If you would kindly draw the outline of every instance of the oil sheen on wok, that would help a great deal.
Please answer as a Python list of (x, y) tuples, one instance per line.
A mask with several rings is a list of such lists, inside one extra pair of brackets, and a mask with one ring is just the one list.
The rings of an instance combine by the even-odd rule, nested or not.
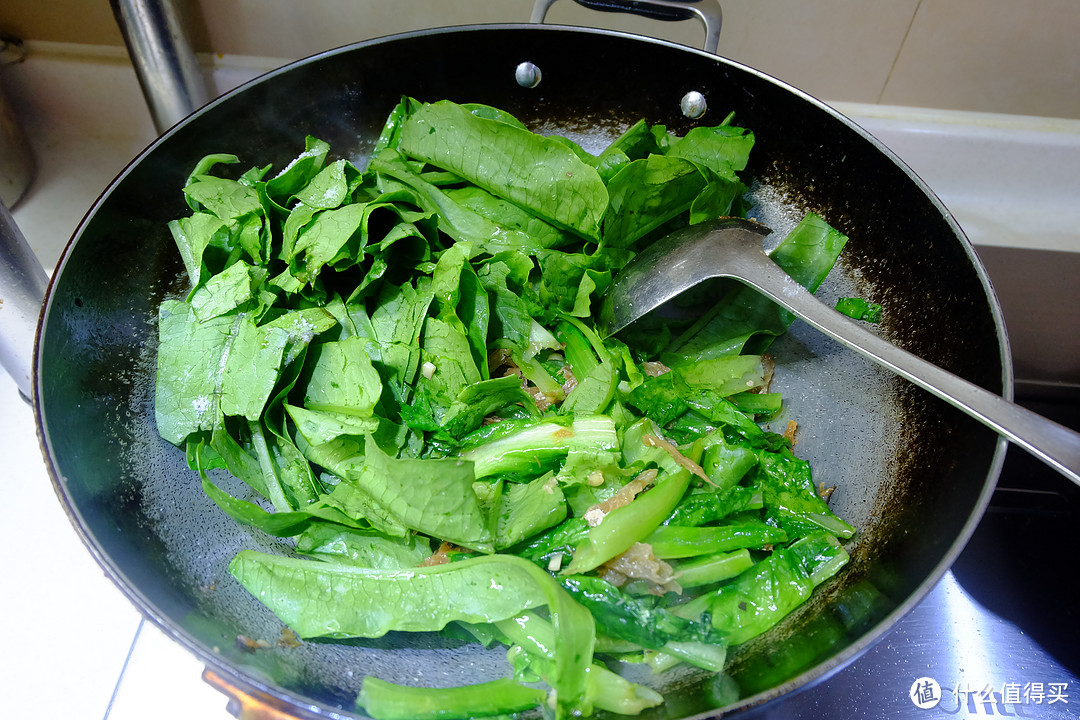
[[(607, 339), (598, 335), (591, 315), (615, 273), (652, 240), (688, 223), (747, 212), (743, 171), (755, 137), (729, 119), (679, 136), (640, 121), (596, 156), (560, 137), (541, 137), (495, 107), (404, 99), (391, 112), (367, 167), (360, 169), (317, 138), (298, 139), (297, 157), (283, 169), (257, 165), (259, 159), (212, 154), (197, 164), (183, 189), (192, 213), (169, 224), (190, 280), (190, 294), (161, 305), (155, 415), (161, 437), (184, 448), (209, 497), (234, 520), (296, 543), (288, 556), (243, 550), (230, 563), (230, 574), (302, 639), (376, 638), (392, 631), (429, 632), (507, 648), (506, 676), (459, 688), (410, 688), (367, 677), (355, 708), (375, 718), (471, 717), (540, 709), (561, 717), (605, 711), (631, 715), (665, 701), (655, 690), (616, 674), (613, 663), (645, 663), (655, 674), (686, 666), (722, 674), (727, 650), (766, 631), (848, 562), (843, 544), (855, 530), (829, 510), (806, 464), (793, 453), (792, 428), (769, 429), (782, 401), (770, 388), (769, 344), (793, 322), (788, 314), (741, 285), (718, 284)], [(796, 281), (814, 291), (832, 268), (847, 238), (809, 213), (771, 254)], [(248, 486), (244, 497), (229, 495), (210, 480), (213, 468), (225, 469)]]

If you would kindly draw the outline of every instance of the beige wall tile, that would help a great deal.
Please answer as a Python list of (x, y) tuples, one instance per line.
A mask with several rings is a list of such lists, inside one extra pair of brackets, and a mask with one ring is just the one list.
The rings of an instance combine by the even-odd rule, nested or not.
[[(888, 3), (868, 3), (863, 0), (832, 0), (810, 3), (800, 0), (723, 0), (723, 29), (720, 40), (720, 53), (776, 76), (815, 95), (832, 100), (874, 102), (879, 97), (918, 4), (918, 0), (894, 0)], [(296, 58), (361, 39), (429, 27), (482, 22), (528, 22), (533, 0), (308, 0), (302, 3), (291, 0), (202, 0), (200, 7), (206, 36), (197, 43), (218, 53)], [(642, 34), (696, 47), (703, 43), (704, 31), (697, 21), (661, 22), (630, 15), (590, 11), (569, 0), (561, 0), (548, 11), (548, 23), (582, 25)]]
[(892, 0), (888, 2), (868, 2), (864, 0), (759, 0), (724, 1), (725, 29), (721, 37), (721, 53), (773, 75), (822, 99), (832, 101), (876, 102), (898, 52), (919, 0)]
[(0, 31), (24, 39), (43, 40), (72, 43), (121, 45), (123, 41), (108, 1), (104, 0), (1, 0), (0, 5)]
[[(886, 3), (856, 0), (721, 0), (724, 20), (719, 53), (780, 78), (822, 99), (1080, 118), (1080, 1), (1068, 0), (895, 0)], [(293, 59), (359, 40), (435, 26), (492, 22), (528, 22), (534, 0), (174, 0), (189, 13), (195, 47), (202, 52)], [(108, 3), (103, 0), (0, 0), (0, 30), (28, 39), (120, 46), (122, 42)], [(699, 47), (705, 35), (695, 21), (664, 23), (631, 16), (590, 11), (569, 0), (559, 0), (549, 12), (548, 22), (601, 27), (651, 36)]]
[[(723, 23), (718, 53), (765, 72), (823, 99), (838, 101), (877, 102), (920, 0), (893, 0), (887, 3), (861, 0), (721, 0)], [(571, 24), (587, 24), (643, 34), (696, 46), (701, 45), (704, 35), (698, 23), (661, 23), (628, 16), (593, 12), (565, 0), (554, 5), (549, 15), (549, 20)]]
[(206, 46), (199, 48), (227, 54), (297, 58), (349, 43), (396, 33), (438, 26), (492, 22), (528, 22), (532, 4), (530, 0), (201, 0), (199, 4), (206, 31)]
[(1080, 118), (1080, 4), (1072, 0), (1037, 0), (988, 2), (984, 0), (922, 0), (909, 34), (881, 98), (882, 103), (1028, 115)]
[[(719, 53), (760, 69), (824, 99), (870, 102), (877, 101), (919, 0), (893, 0), (887, 3), (870, 3), (860, 0), (721, 0), (724, 21)], [(529, 22), (534, 0), (174, 0), (188, 15), (192, 40), (197, 51), (293, 59), (359, 40), (429, 27), (488, 22)], [(119, 45), (123, 42), (105, 0), (3, 0), (0, 4), (0, 28), (29, 39)], [(569, 0), (560, 0), (548, 12), (549, 23), (598, 27), (646, 35), (696, 47), (704, 42), (704, 31), (697, 21), (661, 22), (630, 15), (592, 11)]]

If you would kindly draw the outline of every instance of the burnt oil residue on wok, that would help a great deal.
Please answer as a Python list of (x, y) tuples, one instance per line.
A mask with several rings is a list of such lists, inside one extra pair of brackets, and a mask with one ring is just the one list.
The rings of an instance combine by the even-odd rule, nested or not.
[[(506, 109), (535, 129), (566, 134), (590, 148), (606, 142), (640, 118), (683, 133), (692, 125), (677, 108), (688, 89), (704, 93), (709, 103), (708, 123), (734, 111), (736, 124), (752, 128), (757, 136), (750, 175), (791, 210), (817, 210), (850, 237), (841, 279), (886, 307), (882, 331), (903, 346), (995, 390), (1007, 375), (994, 302), (957, 229), (920, 184), (857, 130), (811, 99), (752, 70), (686, 48), (612, 33), (526, 26), (432, 31), (335, 50), (275, 72), (211, 104), (159, 140), (132, 164), (94, 207), (68, 248), (50, 289), (38, 351), (36, 403), (50, 466), (61, 498), (95, 556), (142, 611), (206, 662), (278, 698), (302, 714), (351, 713), (353, 694), (367, 671), (398, 682), (429, 684), (482, 680), (505, 671), (502, 651), (426, 639), (410, 646), (398, 635), (375, 642), (305, 643), (298, 649), (277, 648), (281, 624), (230, 580), (225, 565), (237, 547), (285, 546), (229, 521), (204, 496), (181, 451), (157, 437), (152, 410), (157, 305), (169, 294), (182, 293), (182, 266), (165, 224), (187, 212), (180, 188), (199, 157), (222, 152), (238, 154), (241, 168), (271, 163), (280, 168), (301, 150), (307, 133), (328, 141), (334, 154), (364, 164), (386, 114), (401, 96), (485, 103)], [(860, 518), (853, 565), (780, 629), (734, 655), (731, 676), (716, 683), (683, 676), (664, 688), (670, 702), (653, 716), (676, 717), (767, 700), (824, 675), (879, 636), (889, 618), (910, 605), (958, 550), (996, 475), (997, 437), (955, 411), (861, 364), (846, 366), (847, 354), (798, 330), (775, 352), (795, 391), (790, 407), (805, 434), (797, 449), (838, 486), (837, 510)], [(540, 66), (544, 80), (533, 90), (520, 87), (513, 69), (526, 59)], [(859, 379), (857, 383), (809, 381), (815, 367)], [(266, 642), (265, 650), (236, 644), (237, 635)], [(775, 652), (800, 645), (802, 654)]]

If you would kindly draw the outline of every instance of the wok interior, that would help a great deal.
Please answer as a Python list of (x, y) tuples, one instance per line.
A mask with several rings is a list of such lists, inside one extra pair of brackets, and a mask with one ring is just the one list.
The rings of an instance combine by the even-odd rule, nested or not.
[[(228, 520), (203, 494), (181, 451), (159, 439), (152, 418), (157, 306), (165, 296), (185, 292), (182, 266), (165, 223), (188, 213), (180, 189), (197, 159), (211, 152), (235, 153), (243, 169), (272, 162), (279, 169), (303, 149), (305, 134), (329, 141), (334, 155), (363, 163), (387, 113), (400, 96), (487, 103), (508, 110), (537, 131), (561, 133), (597, 150), (640, 117), (682, 133), (694, 124), (679, 113), (679, 100), (688, 89), (704, 92), (710, 108), (702, 123), (717, 124), (729, 111), (758, 137), (749, 170), (758, 216), (778, 229), (812, 209), (851, 237), (842, 265), (821, 294), (857, 293), (885, 306), (883, 333), (920, 355), (999, 393), (1008, 365), (994, 300), (965, 240), (920, 184), (855, 129), (818, 104), (767, 77), (699, 52), (615, 34), (530, 26), (427, 32), (333, 51), (277, 72), (215, 103), (167, 135), (129, 167), (92, 210), (66, 253), (50, 293), (39, 347), (37, 403), (57, 489), (93, 553), (145, 613), (210, 663), (294, 704), (297, 713), (350, 710), (362, 677), (370, 673), (399, 683), (440, 685), (473, 682), (506, 674), (504, 652), (423, 636), (340, 643), (308, 642), (297, 648), (245, 649), (236, 636), (276, 643), (282, 625), (228, 576), (225, 564), (240, 547), (273, 548), (281, 543)], [(955, 557), (996, 476), (1000, 445), (995, 434), (798, 324), (773, 350), (788, 417), (800, 423), (798, 454), (813, 461), (816, 479), (838, 486), (833, 507), (860, 529), (851, 565), (779, 628), (733, 653), (728, 677), (703, 682), (693, 673), (666, 681), (667, 704), (654, 715), (679, 717), (758, 702), (817, 678), (862, 649)], [(526, 59), (540, 66), (544, 80), (533, 90), (515, 84), (514, 67)]]

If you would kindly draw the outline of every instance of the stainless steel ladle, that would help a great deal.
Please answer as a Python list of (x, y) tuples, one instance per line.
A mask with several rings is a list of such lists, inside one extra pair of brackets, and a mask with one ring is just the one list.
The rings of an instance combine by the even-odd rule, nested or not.
[(600, 317), (600, 329), (606, 336), (614, 333), (687, 290), (710, 278), (732, 278), (753, 287), (810, 325), (956, 407), (1021, 446), (1080, 486), (1080, 434), (1007, 400), (886, 341), (825, 304), (791, 278), (765, 254), (761, 242), (771, 229), (758, 223), (735, 218), (723, 218), (713, 222), (693, 225), (675, 232), (649, 246), (621, 271), (604, 297)]

